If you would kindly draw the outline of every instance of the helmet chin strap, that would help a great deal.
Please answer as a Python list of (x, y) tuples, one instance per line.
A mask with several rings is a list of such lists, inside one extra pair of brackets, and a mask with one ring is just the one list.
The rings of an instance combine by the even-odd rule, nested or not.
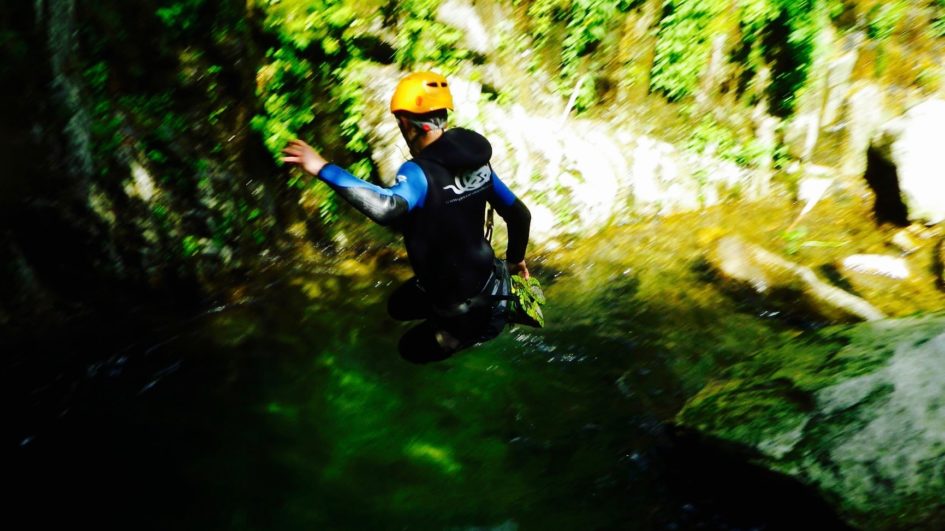
[(425, 135), (432, 131), (438, 130), (445, 131), (444, 125), (438, 124), (433, 122), (429, 122), (405, 118), (406, 121), (414, 127), (409, 129), (401, 125), (401, 131), (406, 140), (412, 156), (417, 156), (421, 149), (420, 143)]
[(443, 125), (440, 125), (434, 122), (430, 122), (411, 119), (406, 119), (418, 129), (424, 133), (426, 133), (437, 129), (442, 130), (444, 129)]

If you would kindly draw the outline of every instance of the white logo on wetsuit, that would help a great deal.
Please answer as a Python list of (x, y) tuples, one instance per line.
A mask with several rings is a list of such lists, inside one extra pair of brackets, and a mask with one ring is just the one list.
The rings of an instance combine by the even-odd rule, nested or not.
[(489, 183), (491, 176), (491, 168), (487, 165), (478, 169), (456, 177), (454, 179), (454, 185), (445, 186), (444, 189), (450, 190), (459, 195), (479, 189)]

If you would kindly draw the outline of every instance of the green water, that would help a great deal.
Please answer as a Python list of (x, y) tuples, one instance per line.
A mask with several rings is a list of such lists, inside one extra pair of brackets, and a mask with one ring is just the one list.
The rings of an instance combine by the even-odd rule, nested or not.
[[(122, 347), (90, 338), (69, 348), (83, 352), (85, 362), (60, 371), (55, 380), (32, 390), (31, 421), (18, 426), (18, 458), (24, 497), (43, 506), (64, 506), (75, 519), (123, 529), (598, 529), (777, 528), (777, 516), (759, 514), (752, 501), (729, 500), (731, 488), (768, 493), (765, 483), (747, 483), (679, 454), (665, 423), (712, 377), (735, 362), (803, 332), (727, 297), (701, 278), (696, 264), (701, 253), (692, 221), (717, 222), (705, 217), (683, 220), (673, 227), (659, 223), (610, 230), (593, 239), (564, 243), (557, 251), (532, 258), (532, 271), (543, 280), (549, 300), (546, 329), (512, 328), (495, 340), (436, 364), (418, 367), (399, 359), (396, 339), (407, 328), (385, 316), (386, 297), (410, 272), (402, 262), (380, 266), (349, 261), (288, 265), (269, 286), (252, 286), (248, 299), (177, 323), (151, 327)], [(690, 238), (666, 237), (681, 227)], [(32, 518), (57, 517), (39, 510)]]
[[(79, 377), (80, 395), (67, 398), (66, 411), (19, 450), (56, 481), (52, 491), (37, 486), (39, 496), (57, 504), (75, 502), (78, 514), (123, 525), (162, 529), (437, 529), (484, 527), (507, 529), (587, 529), (620, 527), (629, 521), (643, 527), (675, 518), (678, 507), (648, 489), (651, 473), (640, 465), (653, 442), (655, 425), (678, 410), (687, 394), (673, 369), (679, 362), (646, 331), (633, 332), (629, 316), (574, 314), (581, 301), (567, 300), (563, 277), (549, 284), (551, 326), (546, 331), (516, 330), (441, 364), (415, 367), (399, 359), (394, 342), (404, 328), (383, 316), (384, 298), (396, 279), (375, 275), (376, 288), (356, 279), (309, 278), (310, 285), (331, 285), (311, 299), (300, 286), (283, 283), (255, 302), (205, 315), (156, 344), (132, 348), (126, 357), (110, 357)], [(609, 296), (628, 295), (636, 280), (613, 285)], [(81, 478), (106, 478), (89, 492)]]

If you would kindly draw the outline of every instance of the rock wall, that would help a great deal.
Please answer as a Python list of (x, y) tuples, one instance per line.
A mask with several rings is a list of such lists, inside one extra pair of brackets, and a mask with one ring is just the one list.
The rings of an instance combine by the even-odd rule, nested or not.
[(679, 424), (746, 450), (748, 458), (771, 469), (796, 478), (818, 489), (848, 522), (862, 529), (940, 529), (945, 522), (945, 449), (945, 392), (940, 384), (945, 375), (945, 314), (918, 318), (882, 321), (845, 328), (828, 329), (758, 354), (754, 359), (730, 369), (727, 378), (711, 384), (690, 400), (677, 417)]

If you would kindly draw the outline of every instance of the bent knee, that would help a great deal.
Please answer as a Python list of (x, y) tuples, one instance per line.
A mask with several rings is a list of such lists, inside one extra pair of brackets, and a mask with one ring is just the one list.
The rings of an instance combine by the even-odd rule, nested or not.
[(397, 347), (402, 358), (412, 363), (421, 364), (439, 361), (449, 358), (453, 351), (443, 347), (437, 340), (435, 331), (425, 323), (409, 330), (401, 337)]

